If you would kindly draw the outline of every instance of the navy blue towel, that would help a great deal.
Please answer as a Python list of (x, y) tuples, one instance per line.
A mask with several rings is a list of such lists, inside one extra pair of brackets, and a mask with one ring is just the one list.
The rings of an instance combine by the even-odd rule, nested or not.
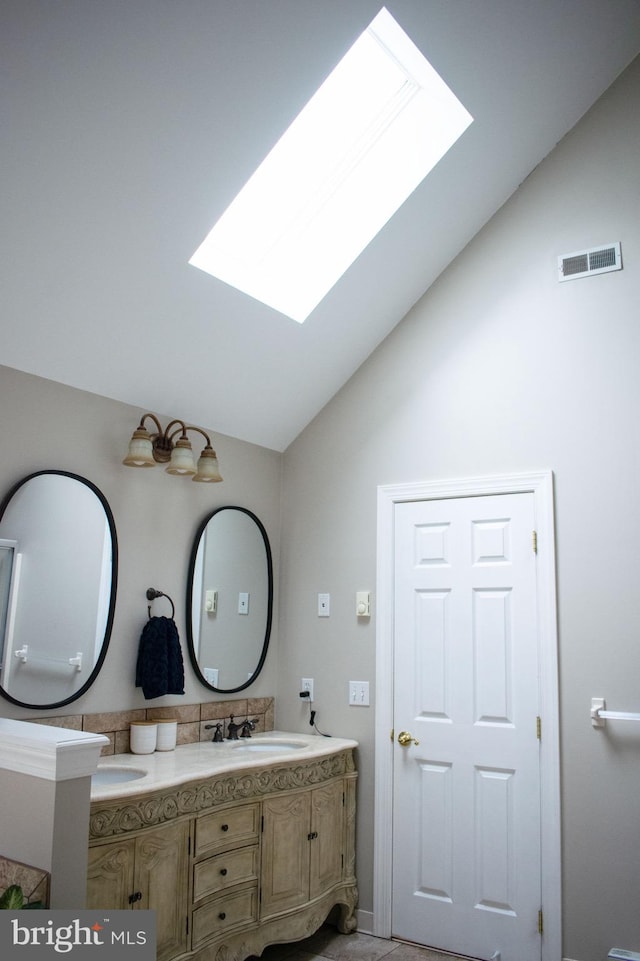
[(142, 687), (146, 700), (169, 694), (184, 694), (184, 670), (182, 654), (178, 633), (174, 620), (168, 617), (152, 617), (146, 623), (140, 638), (136, 670), (136, 687)]

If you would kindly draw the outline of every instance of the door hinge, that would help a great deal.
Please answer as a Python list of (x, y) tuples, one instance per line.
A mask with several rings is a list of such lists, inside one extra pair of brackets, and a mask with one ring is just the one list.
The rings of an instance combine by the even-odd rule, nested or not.
[(542, 726), (541, 717), (537, 715), (536, 720), (536, 736), (538, 740), (541, 740), (541, 730)]
[(543, 923), (543, 912), (541, 908), (538, 913), (538, 932), (541, 936), (544, 932)]
[(538, 538), (537, 531), (533, 530), (535, 531), (532, 531), (532, 543), (533, 551), (536, 555), (538, 552)]

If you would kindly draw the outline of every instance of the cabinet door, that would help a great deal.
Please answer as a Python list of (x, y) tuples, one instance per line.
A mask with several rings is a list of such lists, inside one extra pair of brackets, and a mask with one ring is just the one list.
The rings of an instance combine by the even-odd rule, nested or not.
[(157, 961), (164, 961), (186, 950), (187, 944), (186, 924), (188, 908), (188, 847), (189, 825), (187, 822), (166, 825), (156, 831), (139, 836), (136, 841), (134, 890), (143, 896), (134, 902), (134, 908), (142, 909), (153, 908), (156, 912)]
[(344, 821), (343, 786), (342, 782), (336, 782), (316, 789), (311, 793), (311, 822), (312, 842), (310, 846), (310, 898), (315, 898), (341, 881), (343, 868), (343, 847)]
[(124, 840), (89, 849), (87, 881), (87, 891), (86, 908), (91, 909), (124, 909), (129, 907), (129, 897), (134, 890), (134, 864), (135, 840)]
[(310, 848), (309, 836), (311, 795), (307, 793), (270, 798), (264, 801), (263, 810), (261, 913), (265, 917), (305, 904), (308, 900), (309, 882)]

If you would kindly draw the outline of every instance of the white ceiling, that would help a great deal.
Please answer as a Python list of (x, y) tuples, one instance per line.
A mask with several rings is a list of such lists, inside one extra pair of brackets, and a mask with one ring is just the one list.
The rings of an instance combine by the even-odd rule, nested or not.
[(190, 255), (286, 127), (382, 5), (382, 0), (2, 0), (0, 7), (0, 88), (2, 99), (2, 222), (0, 363), (279, 450), (288, 445), (410, 309), (439, 274), (640, 50), (640, 2), (633, 0), (390, 0), (385, 4), (475, 118), (473, 124), (302, 326), (186, 264)]

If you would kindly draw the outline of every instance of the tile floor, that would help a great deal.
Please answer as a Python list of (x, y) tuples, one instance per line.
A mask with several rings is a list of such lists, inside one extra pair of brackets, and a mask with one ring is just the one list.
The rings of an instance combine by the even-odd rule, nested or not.
[(327, 925), (306, 940), (290, 944), (268, 946), (261, 956), (259, 961), (383, 961), (450, 961), (455, 961), (455, 956), (412, 945), (382, 939), (358, 932), (348, 935), (342, 935), (334, 928)]

